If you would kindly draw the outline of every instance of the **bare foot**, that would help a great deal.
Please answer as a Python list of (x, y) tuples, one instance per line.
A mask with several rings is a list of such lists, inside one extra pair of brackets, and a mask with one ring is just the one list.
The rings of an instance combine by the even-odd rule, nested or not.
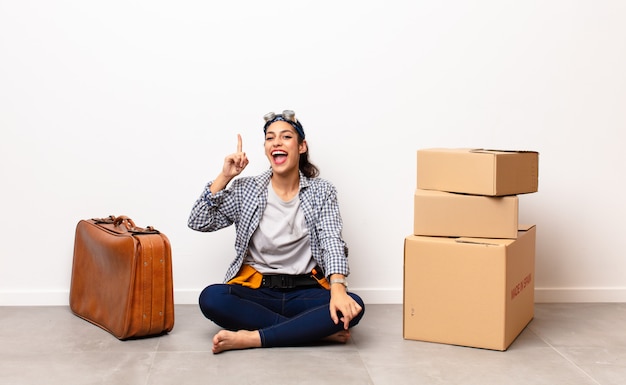
[(349, 330), (342, 330), (329, 336), (324, 338), (323, 340), (325, 341), (346, 344), (350, 337), (350, 333)]
[(235, 332), (226, 330), (222, 330), (213, 337), (213, 345), (212, 352), (215, 354), (230, 350), (243, 349), (261, 347), (261, 343), (260, 336), (258, 331), (254, 331), (240, 330)]

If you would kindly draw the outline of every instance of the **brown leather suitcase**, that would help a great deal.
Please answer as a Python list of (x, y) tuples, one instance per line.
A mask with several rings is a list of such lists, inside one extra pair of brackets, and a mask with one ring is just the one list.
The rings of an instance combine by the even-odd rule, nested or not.
[(174, 324), (173, 285), (171, 255), (171, 247), (167, 237), (152, 227), (142, 228), (136, 226), (130, 218), (123, 216), (111, 217), (99, 219), (79, 220), (76, 229), (70, 292), (70, 309), (78, 316), (106, 330), (121, 340), (159, 335), (172, 331)]

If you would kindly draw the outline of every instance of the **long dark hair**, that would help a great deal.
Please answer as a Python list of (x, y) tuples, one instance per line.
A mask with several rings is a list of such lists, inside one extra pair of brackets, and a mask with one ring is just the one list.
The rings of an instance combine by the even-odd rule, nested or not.
[[(308, 142), (307, 145), (307, 151), (301, 154), (299, 160), (299, 169), (303, 174), (305, 176), (309, 178), (314, 178), (319, 176), (319, 169), (313, 164), (309, 160), (309, 155)], [(298, 133), (298, 143), (302, 145), (303, 139)]]

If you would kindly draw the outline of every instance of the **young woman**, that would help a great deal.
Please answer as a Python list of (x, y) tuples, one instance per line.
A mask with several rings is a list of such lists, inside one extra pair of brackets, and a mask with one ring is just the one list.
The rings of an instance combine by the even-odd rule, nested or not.
[(357, 324), (364, 314), (364, 304), (360, 297), (348, 291), (346, 279), (349, 273), (346, 245), (341, 236), (342, 224), (335, 187), (330, 183), (317, 177), (320, 171), (308, 160), (308, 148), (303, 128), (292, 111), (287, 110), (280, 114), (270, 113), (264, 116), (265, 154), (270, 163), (270, 169), (255, 177), (243, 177), (235, 179), (248, 165), (248, 159), (242, 149), (242, 138), (238, 135), (237, 151), (226, 157), (220, 174), (206, 186), (200, 198), (195, 202), (188, 222), (189, 228), (205, 232), (214, 231), (234, 224), (236, 228), (235, 257), (226, 274), (225, 283), (207, 286), (200, 295), (199, 302), (202, 313), (223, 329), (213, 337), (213, 352), (260, 347), (293, 346), (325, 340), (344, 343), (350, 338), (349, 329)]

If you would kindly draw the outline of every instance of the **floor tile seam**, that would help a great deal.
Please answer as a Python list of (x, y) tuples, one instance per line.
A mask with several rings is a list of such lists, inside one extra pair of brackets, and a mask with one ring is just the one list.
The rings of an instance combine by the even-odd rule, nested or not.
[(155, 365), (156, 356), (157, 356), (160, 343), (160, 341), (158, 341), (154, 351), (152, 352), (151, 357), (151, 361), (149, 366), (144, 384), (144, 385), (148, 385), (150, 383), (150, 379), (152, 375), (153, 369)]
[(574, 367), (597, 385), (602, 385), (596, 379), (585, 370), (577, 364), (575, 362), (553, 345), (545, 338), (535, 331), (533, 329), (533, 333), (539, 337), (544, 343), (560, 356), (571, 365)]
[(355, 348), (357, 354), (362, 365), (365, 369), (369, 382), (371, 385), (375, 385), (373, 379), (372, 374), (361, 353), (361, 350), (358, 345), (357, 342), (352, 339), (353, 344)]

